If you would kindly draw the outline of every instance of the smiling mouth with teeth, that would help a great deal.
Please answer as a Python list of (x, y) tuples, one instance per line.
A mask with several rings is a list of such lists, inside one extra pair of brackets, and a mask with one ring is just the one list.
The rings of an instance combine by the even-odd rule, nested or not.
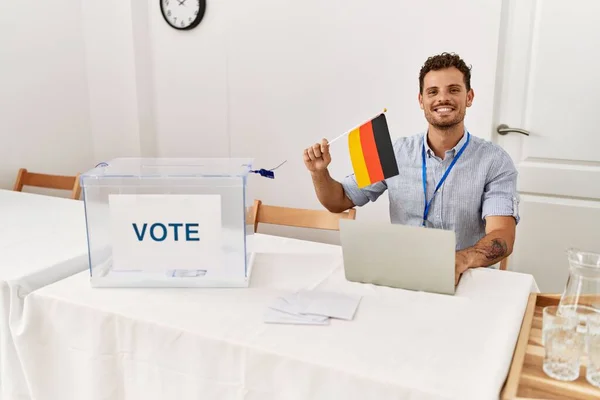
[(434, 109), (434, 113), (435, 112), (439, 114), (443, 114), (448, 113), (454, 110), (453, 109), (452, 107), (438, 107)]

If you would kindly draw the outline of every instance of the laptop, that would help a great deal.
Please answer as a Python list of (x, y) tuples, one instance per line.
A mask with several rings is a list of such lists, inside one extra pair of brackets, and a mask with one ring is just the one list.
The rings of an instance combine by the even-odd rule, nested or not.
[(455, 235), (454, 231), (378, 222), (339, 219), (339, 226), (345, 274), (348, 281), (378, 285), (411, 290), (453, 295), (455, 291)]

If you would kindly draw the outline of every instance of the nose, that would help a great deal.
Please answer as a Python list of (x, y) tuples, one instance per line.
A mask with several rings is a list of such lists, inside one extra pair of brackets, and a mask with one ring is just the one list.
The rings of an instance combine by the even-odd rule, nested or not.
[(448, 102), (450, 96), (449, 95), (446, 91), (443, 90), (438, 93), (438, 100), (437, 98), (438, 103), (439, 103), (443, 104)]

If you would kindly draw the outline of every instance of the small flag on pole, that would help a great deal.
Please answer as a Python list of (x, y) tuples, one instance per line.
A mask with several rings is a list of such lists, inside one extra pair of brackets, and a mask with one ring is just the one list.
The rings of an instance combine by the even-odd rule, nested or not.
[(362, 188), (375, 183), (399, 174), (397, 163), (386, 119), (385, 114), (381, 113), (376, 117), (358, 127), (350, 132), (348, 138), (349, 152), (358, 187)]

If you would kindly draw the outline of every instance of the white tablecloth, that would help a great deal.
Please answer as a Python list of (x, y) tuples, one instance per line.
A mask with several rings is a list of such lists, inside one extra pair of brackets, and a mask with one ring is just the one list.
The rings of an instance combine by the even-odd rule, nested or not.
[[(35, 400), (229, 399), (234, 400), (341, 399), (496, 399), (507, 374), (529, 293), (538, 289), (531, 275), (495, 270), (471, 270), (464, 275), (454, 297), (346, 282), (344, 278), (340, 247), (260, 235), (256, 235), (257, 246), (266, 252), (257, 256), (250, 289), (91, 289), (87, 272), (78, 274), (38, 290), (27, 297), (24, 317), (15, 331), (17, 347)], [(272, 325), (262, 322), (266, 307), (276, 297), (303, 288), (358, 293), (364, 295), (353, 321), (332, 320), (329, 326)]]
[(83, 202), (80, 201), (36, 194), (0, 190), (0, 400), (29, 399), (29, 392), (14, 345), (10, 326), (19, 324), (23, 315), (24, 298), (34, 290), (81, 271), (87, 268), (87, 250)]

